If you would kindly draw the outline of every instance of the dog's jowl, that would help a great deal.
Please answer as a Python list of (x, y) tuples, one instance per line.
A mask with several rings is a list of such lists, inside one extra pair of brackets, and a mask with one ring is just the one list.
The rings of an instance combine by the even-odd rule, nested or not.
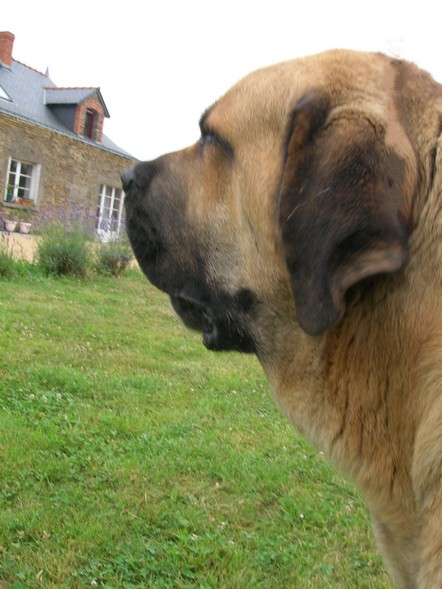
[(211, 350), (235, 350), (257, 354), (278, 402), (290, 421), (360, 487), (371, 513), (377, 543), (396, 587), (404, 589), (442, 589), (442, 87), (414, 65), (382, 55), (343, 51), (332, 51), (259, 70), (239, 82), (205, 112), (200, 122), (201, 136), (195, 145), (125, 171), (122, 176), (126, 196), (127, 230), (139, 265), (154, 285), (168, 293), (178, 314), (187, 326), (201, 332), (204, 344)]

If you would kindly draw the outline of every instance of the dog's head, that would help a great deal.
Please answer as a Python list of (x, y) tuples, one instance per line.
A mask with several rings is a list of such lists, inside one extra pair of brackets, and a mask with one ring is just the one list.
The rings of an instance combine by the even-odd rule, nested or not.
[(200, 121), (201, 137), (195, 145), (151, 162), (141, 163), (122, 174), (126, 195), (127, 231), (140, 266), (152, 282), (171, 296), (172, 304), (187, 326), (203, 331), (205, 345), (211, 349), (264, 350), (282, 325), (313, 335), (323, 334), (342, 320), (351, 288), (369, 277), (394, 273), (402, 268), (407, 258), (409, 229), (412, 222), (412, 198), (416, 183), (416, 158), (409, 139), (400, 87), (404, 65), (382, 56), (345, 52), (332, 52), (259, 70), (241, 81), (204, 113)]

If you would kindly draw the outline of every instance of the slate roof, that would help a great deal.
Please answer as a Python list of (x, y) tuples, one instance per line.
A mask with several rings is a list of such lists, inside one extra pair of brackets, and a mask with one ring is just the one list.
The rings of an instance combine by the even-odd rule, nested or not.
[[(98, 93), (99, 98), (103, 105), (105, 116), (110, 117), (99, 88), (58, 88), (48, 76), (13, 59), (11, 69), (0, 66), (0, 85), (11, 99), (10, 101), (0, 97), (0, 111), (74, 138), (84, 142), (129, 158), (135, 159), (112, 141), (104, 134), (101, 144), (74, 133), (57, 118), (48, 105), (53, 104), (78, 104), (91, 95)], [(67, 100), (70, 102), (55, 102), (55, 100)]]

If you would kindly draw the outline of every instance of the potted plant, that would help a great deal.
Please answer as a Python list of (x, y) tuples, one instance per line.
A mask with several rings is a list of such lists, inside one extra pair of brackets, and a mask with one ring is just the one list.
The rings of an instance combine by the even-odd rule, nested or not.
[(23, 221), (20, 221), (19, 224), (19, 229), (20, 233), (24, 234), (28, 234), (30, 231), (31, 227), (31, 223)]
[(12, 218), (10, 219), (5, 219), (4, 222), (5, 227), (6, 231), (10, 232), (14, 232), (15, 231), (17, 226), (17, 222), (13, 219)]
[(21, 206), (25, 206), (29, 207), (32, 206), (33, 202), (32, 200), (24, 198), (25, 197), (19, 197), (18, 205), (19, 203)]
[(6, 198), (6, 202), (11, 203), (14, 201), (14, 186), (13, 184), (9, 184), (8, 183), (6, 193), (7, 191)]

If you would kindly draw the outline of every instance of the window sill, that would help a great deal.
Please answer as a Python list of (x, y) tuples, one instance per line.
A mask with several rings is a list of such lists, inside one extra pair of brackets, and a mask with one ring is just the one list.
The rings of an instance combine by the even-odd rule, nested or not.
[(33, 203), (29, 205), (25, 205), (17, 203), (12, 203), (5, 201), (2, 202), (3, 207), (18, 210), (26, 210), (31, 212), (39, 210), (37, 208), (36, 203), (32, 202)]

